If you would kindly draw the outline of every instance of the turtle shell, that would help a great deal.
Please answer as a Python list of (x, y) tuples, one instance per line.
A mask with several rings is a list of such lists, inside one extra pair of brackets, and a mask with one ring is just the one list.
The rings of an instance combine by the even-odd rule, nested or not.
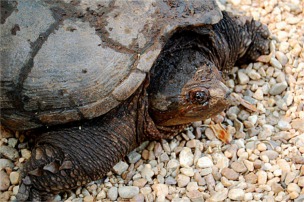
[(4, 11), (1, 17), (1, 123), (15, 130), (22, 130), (86, 119), (90, 119), (104, 114), (118, 105), (132, 95), (145, 79), (153, 64), (167, 40), (175, 30), (188, 26), (194, 26), (217, 23), (222, 17), (220, 10), (214, 0), (164, 1), (157, 0), (135, 1), (90, 1), (86, 0), (76, 1), (41, 0), (31, 1), (17, 0), (19, 1), (3, 1), (2, 6)]

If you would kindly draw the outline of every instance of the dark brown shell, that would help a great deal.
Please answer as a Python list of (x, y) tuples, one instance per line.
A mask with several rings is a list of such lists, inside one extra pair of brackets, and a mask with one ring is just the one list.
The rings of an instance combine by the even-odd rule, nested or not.
[(48, 125), (60, 124), (83, 119), (90, 119), (106, 113), (133, 94), (142, 83), (166, 41), (178, 27), (193, 26), (216, 23), (223, 17), (214, 0), (164, 1), (157, 0), (153, 1), (87, 1), (83, 0), (76, 4), (66, 3), (59, 1), (28, 1), (20, 0), (16, 3), (10, 2), (7, 6), (10, 11), (1, 23), (1, 86), (1, 123), (15, 130), (23, 130)]

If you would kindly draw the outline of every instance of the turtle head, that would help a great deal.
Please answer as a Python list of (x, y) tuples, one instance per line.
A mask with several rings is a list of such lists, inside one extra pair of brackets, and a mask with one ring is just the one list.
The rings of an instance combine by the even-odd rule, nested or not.
[(183, 69), (179, 69), (176, 71), (170, 72), (170, 79), (165, 80), (152, 78), (151, 82), (151, 86), (149, 90), (149, 111), (150, 115), (156, 124), (162, 126), (172, 126), (188, 124), (195, 121), (204, 120), (224, 110), (229, 104), (229, 99), (230, 91), (224, 84), (219, 71), (214, 65), (204, 65), (195, 70), (194, 72), (182, 75)]

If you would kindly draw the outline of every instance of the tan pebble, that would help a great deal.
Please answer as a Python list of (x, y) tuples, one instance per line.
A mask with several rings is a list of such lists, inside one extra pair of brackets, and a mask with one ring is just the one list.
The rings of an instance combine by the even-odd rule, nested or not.
[(247, 183), (255, 184), (256, 183), (258, 179), (257, 175), (252, 172), (251, 172), (243, 177), (245, 178), (245, 179)]
[(290, 172), (290, 166), (286, 160), (284, 159), (279, 159), (278, 161), (277, 159), (277, 164), (280, 168), (282, 171)]
[(237, 172), (242, 173), (246, 172), (247, 170), (246, 166), (244, 164), (240, 162), (234, 162), (232, 163), (231, 164), (231, 168), (235, 171)]
[(291, 192), (290, 194), (289, 192), (290, 199), (295, 199), (299, 197), (299, 193), (295, 192)]
[(277, 194), (278, 193), (284, 191), (284, 190), (280, 184), (276, 183), (272, 183), (271, 188), (273, 192)]
[(168, 185), (162, 184), (156, 184), (152, 185), (152, 188), (154, 192), (155, 192), (157, 196), (161, 196), (161, 195), (165, 196), (168, 195), (169, 191), (168, 189)]
[(84, 202), (93, 202), (94, 201), (94, 197), (90, 195), (88, 195), (84, 197)]
[(187, 192), (186, 191), (186, 195), (190, 198), (191, 201), (195, 202), (204, 201), (203, 193), (197, 190), (192, 190)]
[(260, 151), (266, 151), (267, 149), (267, 148), (266, 144), (262, 143), (260, 143), (257, 145), (257, 149)]
[(190, 177), (187, 176), (182, 174), (179, 174), (176, 179), (178, 184), (178, 187), (183, 187), (187, 186), (187, 185), (190, 181)]
[(227, 179), (232, 180), (237, 180), (239, 176), (239, 174), (233, 170), (229, 168), (224, 168), (223, 170), (222, 168), (221, 174), (227, 178)]
[(198, 190), (198, 186), (197, 182), (189, 182), (186, 188), (188, 192), (189, 191)]
[(140, 187), (138, 188), (144, 187), (147, 182), (147, 180), (143, 178), (139, 178), (141, 179), (134, 180), (133, 185), (134, 186)]
[(15, 185), (19, 183), (20, 178), (20, 174), (21, 173), (17, 172), (14, 171), (10, 173), (10, 178), (11, 184)]
[(301, 192), (301, 188), (295, 183), (291, 183), (287, 186), (287, 190), (290, 194), (292, 192), (300, 193)]
[(258, 184), (266, 184), (267, 180), (267, 173), (265, 171), (261, 170), (260, 169), (257, 173), (258, 179)]

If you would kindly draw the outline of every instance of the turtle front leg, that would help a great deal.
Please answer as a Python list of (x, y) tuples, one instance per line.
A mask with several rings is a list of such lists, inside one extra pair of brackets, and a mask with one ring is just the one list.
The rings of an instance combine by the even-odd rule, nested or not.
[(147, 123), (148, 114), (146, 110), (146, 104), (147, 96), (137, 93), (119, 107), (111, 111), (104, 116), (88, 122), (82, 125), (81, 130), (78, 126), (74, 127), (60, 128), (44, 134), (39, 137), (36, 141), (36, 145), (32, 152), (32, 156), (24, 167), (24, 176), (17, 196), (17, 200), (24, 201), (29, 199), (38, 201), (43, 200), (48, 195), (75, 188), (86, 184), (89, 182), (100, 179), (108, 173), (115, 164), (147, 138), (146, 131), (150, 130), (153, 124), (151, 122)]

